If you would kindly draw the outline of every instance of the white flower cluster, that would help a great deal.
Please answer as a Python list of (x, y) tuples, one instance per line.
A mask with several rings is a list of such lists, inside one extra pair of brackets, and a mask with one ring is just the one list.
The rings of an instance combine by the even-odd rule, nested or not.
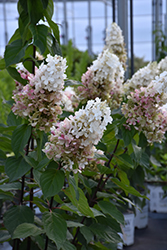
[(165, 58), (161, 59), (161, 60), (158, 64), (158, 66), (159, 74), (165, 71), (167, 71), (167, 55)]
[(79, 86), (78, 88), (79, 96), (82, 100), (89, 100), (94, 99), (98, 97), (103, 100), (107, 101), (111, 109), (114, 109), (119, 108), (120, 104), (122, 100), (123, 92), (123, 85), (122, 85), (124, 78), (124, 70), (121, 63), (120, 62), (118, 57), (107, 49), (101, 53), (95, 61), (93, 61), (93, 65), (89, 68), (88, 69), (86, 73), (82, 75), (82, 82), (83, 86)]
[(104, 79), (110, 82), (115, 81), (113, 80), (120, 81), (122, 84), (124, 75), (124, 70), (120, 62), (118, 57), (107, 49), (100, 53), (99, 55), (97, 59), (98, 60), (93, 61), (93, 65), (90, 68), (93, 73), (94, 71), (94, 75), (93, 80), (102, 84), (103, 86), (104, 80)]
[(135, 89), (140, 89), (140, 87), (147, 87), (150, 83), (153, 79), (154, 80), (157, 75), (158, 75), (157, 62), (153, 62), (151, 63), (150, 63), (146, 66), (138, 70), (132, 77), (132, 78), (127, 80), (124, 85), (124, 91), (126, 95), (130, 94), (130, 92), (134, 92)]
[(74, 107), (75, 109), (78, 105), (78, 99), (76, 95), (76, 92), (75, 92), (73, 87), (68, 86), (68, 88), (67, 86), (63, 92), (62, 90), (62, 94), (61, 105), (63, 106), (63, 110), (65, 111), (74, 112)]
[(67, 67), (66, 64), (66, 59), (64, 59), (60, 56), (56, 55), (53, 57), (49, 54), (48, 53), (46, 60), (47, 64), (42, 63), (39, 68), (39, 69), (36, 73), (34, 78), (31, 81), (32, 84), (34, 84), (36, 91), (37, 92), (41, 90), (39, 89), (44, 89), (50, 91), (48, 92), (55, 91), (57, 92), (62, 90), (64, 86), (64, 80), (66, 77), (66, 75), (64, 73)]
[[(22, 78), (28, 80), (28, 83), (24, 86), (16, 82), (16, 89), (13, 93), (13, 98), (15, 102), (13, 105), (12, 110), (15, 114), (28, 119), (29, 123), (34, 127), (42, 131), (49, 132), (51, 127), (57, 120), (59, 115), (62, 114), (62, 107), (59, 105), (62, 105), (64, 82), (65, 75), (64, 72), (66, 68), (66, 60), (61, 57), (57, 55), (54, 56), (48, 55), (46, 61), (49, 62), (45, 65), (42, 63), (40, 67), (35, 69), (35, 75), (31, 74), (26, 70), (22, 64), (17, 65), (18, 72)], [(69, 99), (68, 103), (71, 102)]]
[(51, 134), (49, 137), (49, 141), (45, 145), (44, 151), (49, 159), (53, 159), (56, 161), (61, 158), (63, 162), (63, 166), (66, 170), (77, 172), (83, 170), (88, 163), (90, 159), (94, 158), (94, 153), (96, 152), (96, 148), (94, 147), (99, 141), (103, 135), (103, 133), (106, 128), (107, 124), (112, 122), (112, 119), (110, 115), (110, 108), (106, 104), (106, 102), (101, 102), (100, 98), (96, 98), (96, 100), (92, 100), (87, 103), (85, 109), (81, 109), (75, 113), (75, 116), (71, 116), (63, 121), (56, 124), (57, 128), (53, 127), (51, 129)]
[(98, 98), (94, 99), (96, 100), (89, 100), (85, 108), (86, 109), (81, 109), (75, 113), (75, 115), (73, 119), (72, 118), (73, 128), (70, 132), (77, 138), (82, 138), (81, 141), (81, 145), (86, 146), (90, 144), (90, 143), (96, 145), (99, 141), (103, 135), (103, 133), (107, 125), (107, 124), (112, 122), (112, 119), (110, 115), (111, 113), (109, 106), (108, 108), (105, 101), (103, 102)]
[(108, 47), (109, 45), (109, 47), (115, 44), (122, 44), (124, 43), (124, 39), (122, 34), (122, 30), (120, 28), (114, 21), (110, 26), (107, 27), (106, 32), (106, 43)]
[(151, 80), (153, 81), (150, 83), (148, 87), (153, 88), (155, 89), (157, 93), (162, 94), (162, 93), (167, 95), (167, 71), (164, 71), (164, 72), (160, 74), (161, 75), (155, 77), (155, 80)]
[(107, 48), (111, 51), (116, 55), (118, 56), (121, 63), (125, 70), (126, 68), (127, 54), (125, 49), (124, 38), (122, 34), (122, 30), (120, 28), (116, 23), (112, 23), (106, 30), (106, 44), (105, 49)]

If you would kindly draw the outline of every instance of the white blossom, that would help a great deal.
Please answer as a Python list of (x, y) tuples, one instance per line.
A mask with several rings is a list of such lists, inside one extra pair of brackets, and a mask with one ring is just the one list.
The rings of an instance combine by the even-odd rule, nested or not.
[(157, 62), (150, 62), (148, 65), (138, 70), (132, 77), (132, 78), (127, 80), (124, 85), (124, 91), (127, 96), (130, 92), (132, 92), (136, 89), (140, 89), (140, 87), (147, 87), (150, 83), (153, 79), (154, 80), (157, 75), (158, 75)]
[(97, 81), (103, 84), (104, 80), (105, 79), (111, 82), (116, 79), (121, 81), (121, 83), (123, 82), (124, 72), (124, 70), (120, 62), (118, 57), (114, 54), (108, 51), (110, 50), (106, 49), (101, 53), (99, 55), (97, 59), (98, 60), (93, 61), (93, 64), (90, 68), (92, 72), (97, 72), (94, 74), (94, 78), (93, 78), (95, 82)]
[(122, 44), (124, 43), (124, 39), (122, 33), (122, 31), (118, 25), (115, 22), (113, 23), (107, 27), (106, 32), (106, 43), (108, 47), (116, 44)]
[(56, 127), (53, 126), (51, 129), (51, 135), (49, 136), (49, 140), (45, 145), (44, 151), (49, 159), (53, 159), (56, 161), (61, 158), (63, 162), (63, 167), (67, 170), (76, 172), (80, 171), (85, 168), (86, 165), (88, 165), (89, 160), (93, 158), (96, 151), (95, 145), (99, 142), (103, 135), (103, 133), (106, 128), (107, 124), (112, 122), (112, 118), (110, 115), (111, 112), (105, 101), (103, 102), (98, 98), (95, 100), (90, 100), (85, 107), (76, 112), (74, 116), (70, 116), (63, 121), (56, 124)]
[(64, 73), (67, 67), (66, 64), (66, 59), (64, 59), (60, 56), (56, 55), (53, 57), (49, 54), (46, 59), (47, 64), (42, 63), (36, 73), (34, 78), (30, 81), (35, 85), (35, 88), (37, 92), (41, 90), (39, 89), (44, 89), (50, 91), (48, 92), (55, 91), (57, 92), (60, 91), (64, 88), (64, 80), (66, 77), (66, 75)]
[(121, 28), (115, 23), (113, 22), (112, 24), (107, 27), (106, 32), (106, 44), (104, 48), (104, 49), (108, 48), (109, 50), (110, 51), (116, 55), (117, 55), (124, 69), (126, 69), (127, 54), (126, 51), (124, 41), (124, 37), (123, 37)]
[(157, 93), (161, 94), (163, 93), (167, 95), (167, 71), (164, 71), (164, 72), (160, 74), (161, 75), (155, 77), (155, 80), (154, 80), (150, 83), (148, 87), (153, 87), (157, 92)]
[(157, 68), (158, 66), (159, 74), (160, 74), (165, 71), (167, 71), (167, 55), (165, 58), (161, 59), (160, 63), (159, 61)]

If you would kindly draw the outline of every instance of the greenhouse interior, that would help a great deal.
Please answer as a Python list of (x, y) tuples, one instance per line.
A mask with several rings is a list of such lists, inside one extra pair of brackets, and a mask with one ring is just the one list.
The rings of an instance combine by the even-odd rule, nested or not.
[(0, 0), (0, 27), (1, 31), (0, 42), (0, 250), (167, 250), (167, 78), (167, 0)]

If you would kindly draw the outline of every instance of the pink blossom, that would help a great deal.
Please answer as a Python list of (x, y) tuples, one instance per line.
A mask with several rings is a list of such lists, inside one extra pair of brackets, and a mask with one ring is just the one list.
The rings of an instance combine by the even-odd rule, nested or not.
[(137, 90), (137, 89), (128, 96), (128, 101), (122, 105), (122, 112), (127, 119), (126, 122), (125, 127), (130, 130), (131, 125), (135, 126), (135, 129), (143, 132), (145, 135), (147, 139), (148, 143), (152, 144), (154, 142), (160, 142), (164, 139), (164, 135), (167, 130), (167, 112), (161, 110), (160, 108), (166, 101), (166, 97), (165, 99), (163, 93), (159, 94), (153, 87), (142, 87), (141, 88)]

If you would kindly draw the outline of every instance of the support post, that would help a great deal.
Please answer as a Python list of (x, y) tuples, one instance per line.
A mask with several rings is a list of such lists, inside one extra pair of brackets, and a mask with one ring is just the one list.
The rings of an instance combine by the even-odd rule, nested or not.
[[(127, 63), (126, 61), (127, 66), (129, 66), (129, 61), (128, 63), (129, 55), (128, 57), (129, 47), (128, 45), (129, 43), (128, 32), (129, 34), (128, 27), (128, 0), (123, 0), (125, 1), (119, 0), (118, 1), (118, 24), (120, 27), (122, 31), (122, 33), (124, 37), (125, 46), (127, 53)], [(127, 67), (127, 71), (125, 73), (125, 78), (128, 79), (129, 75), (128, 71), (128, 67)]]

